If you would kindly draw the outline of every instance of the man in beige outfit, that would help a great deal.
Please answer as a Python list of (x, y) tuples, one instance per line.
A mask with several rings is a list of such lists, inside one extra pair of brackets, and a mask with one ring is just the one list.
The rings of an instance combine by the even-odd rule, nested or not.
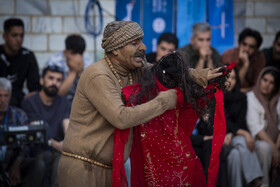
[[(174, 108), (176, 104), (176, 91), (172, 90), (160, 92), (158, 96), (152, 100), (144, 104), (133, 107), (125, 107), (122, 96), (122, 88), (129, 85), (138, 83), (144, 69), (148, 66), (144, 60), (146, 46), (142, 43), (143, 31), (137, 23), (129, 21), (115, 21), (108, 24), (104, 31), (102, 42), (102, 47), (105, 51), (105, 58), (89, 66), (81, 75), (73, 102), (69, 126), (66, 133), (63, 146), (63, 155), (61, 158), (58, 169), (59, 181), (61, 187), (77, 186), (77, 187), (94, 186), (112, 186), (112, 163), (114, 139), (114, 132), (115, 128), (124, 129), (132, 127), (146, 122), (170, 109)], [(222, 75), (215, 70), (211, 71), (206, 69), (198, 72), (194, 70), (191, 72), (197, 82), (204, 87), (207, 83), (207, 79)], [(126, 162), (130, 152), (132, 143), (132, 131), (131, 129), (128, 141), (125, 148), (124, 157)]]

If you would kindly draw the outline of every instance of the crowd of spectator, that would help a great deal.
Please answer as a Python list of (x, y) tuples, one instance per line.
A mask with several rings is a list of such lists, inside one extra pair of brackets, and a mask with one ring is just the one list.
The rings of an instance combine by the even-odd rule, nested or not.
[[(193, 25), (190, 44), (178, 49), (178, 40), (174, 33), (163, 33), (159, 38), (157, 44), (157, 51), (146, 55), (147, 61), (151, 63), (157, 63), (164, 56), (172, 51), (179, 50), (187, 54), (191, 68), (199, 69), (206, 68), (215, 68), (230, 62), (236, 63), (236, 68), (232, 70), (227, 81), (227, 91), (224, 95), (224, 105), (227, 127), (227, 131), (220, 157), (220, 168), (218, 186), (271, 186), (280, 181), (280, 103), (279, 99), (280, 89), (280, 30), (276, 35), (271, 47), (267, 49), (259, 50), (263, 40), (260, 32), (246, 27), (239, 35), (237, 47), (226, 51), (221, 55), (211, 44), (211, 26), (207, 23), (197, 23)], [(44, 121), (47, 127), (49, 136), (48, 146), (40, 147), (26, 145), (14, 148), (4, 145), (0, 146), (0, 186), (10, 185), (31, 186), (58, 186), (57, 173), (58, 162), (61, 155), (64, 136), (67, 130), (72, 102), (80, 76), (84, 69), (92, 63), (91, 59), (85, 56), (86, 44), (84, 39), (80, 35), (74, 34), (68, 36), (65, 41), (65, 49), (49, 58), (45, 64), (42, 73), (40, 73), (36, 59), (32, 51), (23, 47), (24, 33), (24, 25), (21, 19), (11, 18), (4, 21), (4, 44), (0, 45), (0, 127), (17, 126), (31, 124), (39, 120)], [(213, 134), (214, 117), (211, 113), (200, 118), (191, 138), (194, 149), (202, 164), (207, 178), (207, 171), (209, 164)], [(24, 83), (28, 89), (28, 93), (24, 93)]]
[[(0, 124), (2, 129), (13, 126), (37, 125), (35, 123), (41, 120), (46, 127), (49, 140), (45, 146), (39, 145), (34, 145), (10, 146), (4, 145), (0, 146), (0, 186), (58, 186), (57, 169), (65, 133), (67, 129), (70, 115), (71, 105), (79, 78), (82, 72), (88, 65), (92, 63), (91, 59), (83, 55), (86, 48), (85, 40), (79, 35), (74, 34), (67, 37), (65, 41), (65, 50), (51, 56), (44, 66), (41, 77), (36, 59), (32, 51), (22, 47), (24, 36), (24, 25), (21, 19), (15, 18), (9, 18), (4, 23), (4, 31), (3, 38), (5, 42), (0, 47)], [(24, 85), (25, 81), (29, 92), (24, 95)], [(4, 136), (2, 130), (0, 137)]]

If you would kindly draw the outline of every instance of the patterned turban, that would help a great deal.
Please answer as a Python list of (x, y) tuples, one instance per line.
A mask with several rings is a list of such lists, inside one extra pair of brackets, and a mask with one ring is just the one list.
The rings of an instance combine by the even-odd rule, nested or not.
[(144, 36), (143, 30), (140, 27), (136, 22), (132, 22), (130, 21), (129, 23), (124, 25), (115, 31), (109, 36), (102, 39), (102, 43), (101, 45), (105, 52), (110, 52), (119, 48), (123, 47), (129, 43)]

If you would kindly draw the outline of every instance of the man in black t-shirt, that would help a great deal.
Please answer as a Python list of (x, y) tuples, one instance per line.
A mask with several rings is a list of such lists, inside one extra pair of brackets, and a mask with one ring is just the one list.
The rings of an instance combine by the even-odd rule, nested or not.
[(0, 45), (0, 77), (6, 77), (11, 81), (12, 85), (12, 95), (11, 99), (10, 104), (16, 106), (20, 106), (21, 101), (24, 96), (23, 90), (24, 82), (27, 81), (27, 87), (30, 93), (31, 92), (40, 90), (39, 77), (39, 72), (37, 62), (34, 55), (31, 51), (27, 49), (22, 47), (24, 36), (24, 25), (21, 19), (15, 18), (9, 18), (4, 23), (4, 31), (3, 38), (5, 42), (3, 45)]
[(40, 92), (38, 92), (22, 101), (22, 109), (26, 112), (31, 123), (34, 121), (41, 120), (45, 121), (48, 125), (48, 129), (50, 138), (49, 143), (50, 149), (44, 151), (40, 154), (42, 158), (46, 163), (50, 171), (46, 171), (51, 175), (48, 179), (50, 186), (58, 186), (57, 173), (57, 168), (59, 159), (61, 155), (63, 141), (64, 139), (64, 135), (68, 126), (71, 106), (69, 101), (64, 97), (58, 95), (58, 91), (63, 81), (63, 69), (57, 66), (47, 66), (43, 71), (40, 81), (42, 88)]

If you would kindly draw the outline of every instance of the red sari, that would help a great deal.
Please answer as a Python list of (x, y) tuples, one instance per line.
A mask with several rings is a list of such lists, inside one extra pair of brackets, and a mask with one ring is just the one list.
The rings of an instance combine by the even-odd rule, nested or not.
[[(216, 100), (216, 114), (222, 117), (215, 118), (214, 133), (212, 147), (212, 151), (209, 169), (209, 177), (206, 185), (206, 182), (202, 166), (191, 145), (190, 136), (199, 117), (197, 113), (190, 104), (184, 103), (183, 92), (176, 87), (178, 99), (176, 109), (170, 110), (144, 124), (134, 127), (134, 135), (131, 156), (131, 186), (195, 186), (199, 187), (208, 186), (216, 186), (218, 174), (219, 156), (226, 130), (222, 104), (220, 107), (220, 102), (223, 99), (221, 89), (215, 93)], [(126, 186), (127, 184), (123, 167), (123, 148), (128, 138), (129, 130), (122, 130), (116, 129), (115, 134), (115, 140), (113, 160), (113, 186)], [(139, 85), (133, 85), (123, 88), (123, 91), (127, 102), (131, 95), (139, 90)], [(157, 81), (157, 86), (160, 91), (169, 90)], [(214, 85), (209, 85), (206, 89), (214, 89)], [(218, 104), (220, 109), (217, 109)], [(211, 98), (213, 94), (208, 97)]]

